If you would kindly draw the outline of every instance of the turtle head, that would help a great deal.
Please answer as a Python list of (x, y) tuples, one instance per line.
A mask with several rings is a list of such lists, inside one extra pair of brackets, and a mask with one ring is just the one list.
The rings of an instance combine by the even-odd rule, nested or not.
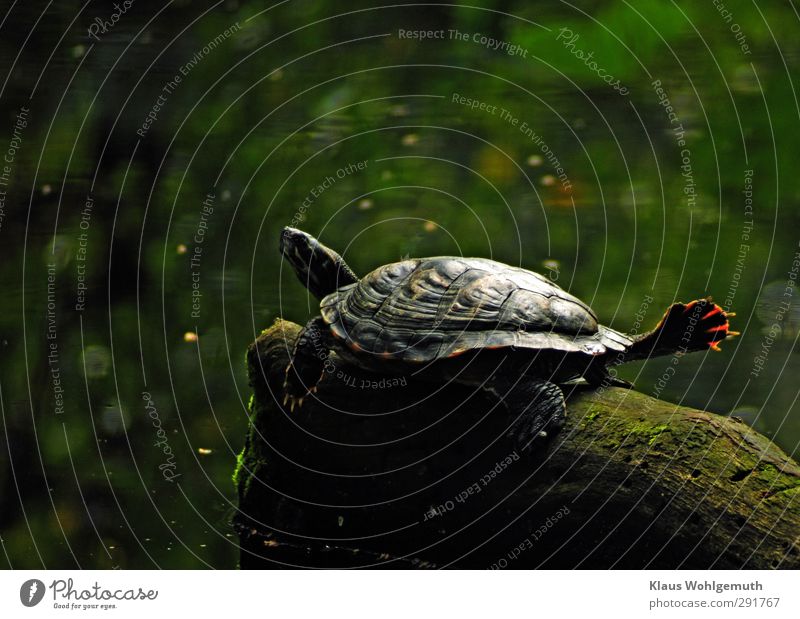
[(351, 269), (345, 264), (341, 256), (321, 243), (314, 237), (298, 229), (285, 227), (281, 233), (280, 244), (280, 250), (285, 259), (290, 263), (298, 278), (316, 298), (321, 299), (343, 286), (357, 281), (358, 279)]

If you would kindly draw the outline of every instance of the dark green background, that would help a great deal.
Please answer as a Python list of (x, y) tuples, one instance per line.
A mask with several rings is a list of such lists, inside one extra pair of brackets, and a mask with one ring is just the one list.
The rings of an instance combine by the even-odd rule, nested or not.
[[(98, 42), (86, 36), (90, 24), (115, 12), (110, 3), (91, 3), (80, 12), (70, 3), (27, 2), (11, 11), (0, 29), (2, 79), (0, 153), (4, 153), (21, 105), (31, 109), (12, 168), (0, 234), (4, 300), (0, 316), (3, 446), (0, 450), (0, 565), (7, 567), (233, 567), (239, 551), (227, 525), (236, 505), (231, 473), (245, 434), (249, 393), (243, 360), (246, 345), (279, 315), (302, 323), (315, 312), (312, 301), (278, 259), (277, 238), (311, 190), (345, 165), (366, 160), (366, 169), (336, 180), (309, 208), (302, 226), (342, 253), (359, 274), (406, 255), (464, 254), (488, 257), (542, 271), (593, 306), (604, 323), (628, 331), (644, 298), (653, 296), (643, 326), (652, 326), (668, 303), (709, 294), (724, 303), (736, 272), (745, 221), (744, 170), (753, 170), (753, 226), (732, 306), (742, 338), (723, 344), (723, 352), (686, 356), (662, 391), (658, 384), (669, 359), (628, 366), (622, 372), (645, 393), (724, 414), (739, 414), (791, 453), (800, 441), (796, 344), (800, 315), (794, 298), (758, 377), (751, 374), (783, 294), (800, 238), (798, 208), (798, 15), (786, 2), (735, 2), (730, 24), (711, 2), (480, 2), (480, 8), (416, 4), (391, 8), (363, 2), (342, 4), (292, 0), (262, 13), (269, 3), (141, 2), (135, 3)], [(564, 191), (542, 150), (505, 120), (452, 102), (453, 92), (503, 107), (542, 136), (567, 173), (572, 191)], [(55, 312), (65, 412), (55, 415), (47, 342), (47, 263), (56, 263)], [(167, 82), (209, 42), (238, 21), (241, 28), (203, 56), (166, 101), (144, 139), (135, 134)], [(685, 131), (697, 201), (685, 199), (680, 150), (651, 83), (660, 79)], [(215, 194), (200, 265), (201, 317), (192, 319), (190, 256), (205, 194)], [(146, 389), (152, 396), (172, 449), (180, 484), (165, 483), (157, 467), (165, 461), (140, 394)], [(81, 211), (89, 193), (94, 201), (85, 252), (89, 290), (84, 311), (75, 311)], [(631, 91), (621, 97), (556, 39), (564, 26), (580, 36), (575, 44)], [(398, 30), (459, 29), (471, 40), (410, 41), (398, 38)], [(526, 58), (487, 49), (470, 38), (475, 32), (523, 46)], [(752, 53), (744, 54), (731, 30), (738, 23)], [(197, 328), (198, 342), (185, 340)]]

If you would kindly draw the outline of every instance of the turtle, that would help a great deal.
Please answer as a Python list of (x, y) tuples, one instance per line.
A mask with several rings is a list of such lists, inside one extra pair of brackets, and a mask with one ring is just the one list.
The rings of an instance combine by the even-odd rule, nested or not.
[(585, 303), (539, 273), (487, 259), (446, 256), (407, 259), (381, 266), (360, 279), (338, 254), (301, 229), (285, 227), (280, 235), (280, 251), (305, 287), (320, 301), (320, 311), (301, 331), (295, 343), (285, 373), (283, 406), (291, 412), (316, 390), (334, 351), (338, 358), (365, 370), (393, 376), (411, 374), (427, 381), (449, 381), (482, 389), (489, 397), (503, 403), (510, 416), (507, 433), (523, 450), (558, 431), (565, 422), (566, 402), (562, 385), (582, 378), (592, 386), (633, 386), (615, 375), (614, 365), (653, 357), (719, 348), (720, 341), (739, 334), (728, 328), (731, 315), (708, 297), (670, 305), (654, 329), (641, 335), (628, 335), (601, 324), (595, 312)]

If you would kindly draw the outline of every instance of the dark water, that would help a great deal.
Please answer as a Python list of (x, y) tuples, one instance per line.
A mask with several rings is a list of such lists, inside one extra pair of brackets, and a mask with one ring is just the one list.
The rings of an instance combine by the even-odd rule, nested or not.
[(622, 371), (641, 391), (673, 402), (741, 416), (792, 454), (800, 441), (796, 345), (800, 326), (797, 295), (798, 253), (798, 17), (789, 4), (760, 2), (723, 14), (711, 3), (616, 2), (544, 3), (498, 1), (471, 8), (415, 4), (398, 7), (294, 1), (267, 6), (231, 2), (135, 3), (123, 15), (101, 2), (79, 9), (35, 1), (13, 6), (0, 28), (2, 193), (2, 416), (6, 449), (0, 449), (2, 565), (17, 567), (231, 567), (238, 547), (227, 526), (236, 503), (231, 475), (247, 424), (246, 345), (279, 315), (302, 323), (316, 312), (306, 293), (279, 261), (276, 238), (284, 225), (298, 224), (341, 252), (359, 274), (403, 256), (458, 254), (488, 257), (541, 271), (593, 306), (603, 322), (621, 330), (654, 325), (668, 303), (709, 294), (736, 315), (738, 339), (724, 343), (722, 352), (633, 364)]

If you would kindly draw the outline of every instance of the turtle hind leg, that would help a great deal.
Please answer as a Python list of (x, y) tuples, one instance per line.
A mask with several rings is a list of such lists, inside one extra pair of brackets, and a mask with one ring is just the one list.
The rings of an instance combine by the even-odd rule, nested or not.
[(524, 378), (518, 380), (495, 376), (485, 388), (494, 396), (501, 400), (507, 409), (512, 419), (507, 435), (522, 451), (533, 451), (534, 446), (544, 442), (547, 438), (551, 437), (563, 427), (566, 415), (566, 404), (563, 392), (557, 385), (548, 381)]
[(730, 330), (728, 318), (734, 314), (725, 311), (709, 299), (698, 299), (686, 304), (676, 303), (669, 307), (655, 329), (636, 340), (624, 357), (624, 362), (663, 355), (712, 349), (720, 350), (718, 344), (725, 339), (739, 334)]
[(329, 351), (327, 340), (328, 328), (322, 317), (318, 316), (309, 321), (298, 336), (285, 372), (283, 405), (289, 407), (290, 412), (302, 405), (303, 401), (310, 393), (314, 393), (324, 373)]

